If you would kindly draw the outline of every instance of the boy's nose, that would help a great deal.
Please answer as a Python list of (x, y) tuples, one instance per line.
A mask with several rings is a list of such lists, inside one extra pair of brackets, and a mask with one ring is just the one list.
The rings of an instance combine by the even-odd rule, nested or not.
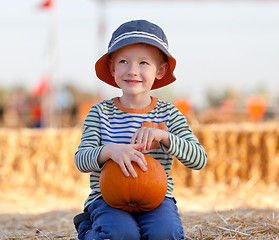
[(130, 64), (129, 65), (128, 74), (134, 76), (138, 74), (138, 68), (136, 64), (132, 63)]

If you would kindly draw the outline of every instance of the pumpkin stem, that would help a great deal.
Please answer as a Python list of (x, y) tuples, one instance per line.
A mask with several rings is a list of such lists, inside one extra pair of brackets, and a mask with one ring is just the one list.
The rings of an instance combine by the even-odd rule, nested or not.
[(129, 202), (128, 205), (128, 206), (133, 207), (137, 206), (137, 203), (133, 202)]

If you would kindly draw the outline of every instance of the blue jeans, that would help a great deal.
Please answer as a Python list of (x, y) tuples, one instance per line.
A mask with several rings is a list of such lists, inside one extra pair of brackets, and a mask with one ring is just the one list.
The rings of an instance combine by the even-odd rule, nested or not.
[(130, 213), (111, 207), (101, 198), (96, 200), (89, 206), (88, 211), (90, 214), (90, 220), (86, 220), (80, 223), (78, 230), (78, 238), (81, 240), (102, 240), (106, 239), (115, 240), (172, 240), (181, 240), (185, 239), (181, 220), (179, 216), (177, 207), (173, 199), (165, 198), (160, 206), (149, 212), (137, 213)]

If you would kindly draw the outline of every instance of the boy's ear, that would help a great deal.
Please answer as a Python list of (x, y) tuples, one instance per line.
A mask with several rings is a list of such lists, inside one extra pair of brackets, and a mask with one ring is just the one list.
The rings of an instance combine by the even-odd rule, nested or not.
[(109, 67), (111, 75), (114, 77), (115, 72), (114, 65), (112, 59), (109, 59)]
[(156, 80), (157, 79), (159, 80), (164, 77), (167, 71), (168, 67), (168, 63), (166, 62), (162, 64), (159, 68), (157, 72)]

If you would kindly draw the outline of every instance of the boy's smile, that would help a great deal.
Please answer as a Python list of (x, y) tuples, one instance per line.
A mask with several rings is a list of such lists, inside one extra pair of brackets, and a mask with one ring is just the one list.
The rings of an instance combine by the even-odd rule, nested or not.
[(128, 82), (126, 83), (132, 86), (136, 85), (143, 82), (139, 80), (134, 80), (128, 79), (123, 81)]

